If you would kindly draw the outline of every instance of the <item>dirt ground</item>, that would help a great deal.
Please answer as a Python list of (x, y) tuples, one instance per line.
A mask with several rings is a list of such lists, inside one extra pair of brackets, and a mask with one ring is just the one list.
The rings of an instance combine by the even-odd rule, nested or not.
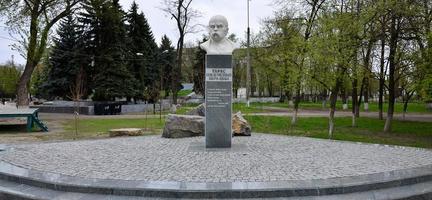
[[(43, 123), (47, 125), (49, 129), (49, 132), (44, 132), (40, 131), (34, 132), (27, 132), (26, 127), (26, 118), (0, 118), (0, 144), (19, 144), (40, 142), (65, 141), (64, 133), (65, 135), (64, 125), (67, 121), (75, 119), (73, 114), (42, 113), (39, 113), (39, 117)], [(80, 120), (85, 119), (101, 119), (118, 118), (129, 119), (142, 118), (146, 116), (139, 114), (133, 114), (131, 115), (112, 115), (110, 116), (80, 115)], [(148, 115), (147, 118), (159, 118), (159, 115)]]

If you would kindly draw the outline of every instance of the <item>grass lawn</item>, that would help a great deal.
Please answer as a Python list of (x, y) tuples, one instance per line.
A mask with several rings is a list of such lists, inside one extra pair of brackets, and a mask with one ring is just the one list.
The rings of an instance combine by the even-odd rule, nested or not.
[[(371, 143), (375, 143), (397, 145), (419, 147), (428, 148), (432, 148), (432, 123), (423, 122), (393, 121), (393, 133), (383, 133), (384, 121), (370, 118), (359, 118), (357, 122), (357, 127), (351, 127), (351, 117), (342, 117), (335, 119), (335, 131), (332, 139), (341, 140)], [(254, 132), (273, 133), (278, 134), (310, 137), (317, 138), (328, 138), (327, 126), (328, 118), (323, 117), (305, 118), (299, 118), (298, 124), (292, 127), (290, 123), (291, 117), (259, 116), (244, 116), (251, 124)]]
[(190, 90), (180, 90), (178, 93), (178, 97), (182, 97), (186, 96), (194, 91)]
[[(409, 146), (427, 148), (432, 148), (432, 123), (423, 122), (393, 121), (393, 133), (383, 133), (382, 130), (384, 125), (384, 121), (371, 118), (359, 118), (357, 122), (357, 127), (351, 127), (351, 117), (334, 118), (336, 124), (333, 139), (339, 140), (396, 145)], [(290, 126), (291, 117), (261, 116), (244, 116), (252, 125), (253, 132), (270, 133), (297, 136), (303, 136), (317, 138), (328, 138), (327, 126), (328, 120), (326, 117), (316, 117), (306, 118), (300, 117), (297, 126)], [(64, 139), (81, 138), (93, 138), (108, 137), (108, 129), (119, 128), (147, 128), (147, 134), (161, 134), (164, 124), (164, 118), (162, 121), (157, 118), (148, 118), (146, 123), (144, 119), (89, 119), (81, 120), (79, 126), (79, 134), (75, 137), (74, 128), (74, 120), (66, 121), (65, 128)]]
[[(413, 102), (408, 104), (407, 112), (410, 113), (432, 113), (432, 111), (426, 109), (426, 104), (421, 102)], [(330, 105), (328, 101), (325, 108), (322, 107), (322, 102), (315, 102), (317, 103), (309, 102), (300, 102), (299, 107), (302, 109), (312, 109), (319, 110), (323, 109), (327, 110)], [(285, 108), (289, 108), (289, 107), (288, 103), (253, 103), (252, 105), (257, 107), (262, 106), (278, 107)], [(373, 112), (377, 112), (379, 111), (377, 102), (371, 102), (373, 103), (369, 103), (369, 111)], [(396, 103), (395, 106), (395, 112), (398, 113), (402, 113), (403, 111), (403, 103)], [(338, 110), (342, 110), (342, 102), (338, 101), (336, 106)], [(384, 103), (383, 107), (383, 111), (386, 112), (387, 110), (388, 104)], [(351, 104), (348, 104), (348, 110), (351, 110)], [(364, 107), (362, 103), (361, 107), (361, 111), (364, 111)]]
[(182, 104), (181, 107), (177, 108), (176, 114), (184, 114), (191, 110), (200, 105), (199, 103), (188, 103), (186, 104)]

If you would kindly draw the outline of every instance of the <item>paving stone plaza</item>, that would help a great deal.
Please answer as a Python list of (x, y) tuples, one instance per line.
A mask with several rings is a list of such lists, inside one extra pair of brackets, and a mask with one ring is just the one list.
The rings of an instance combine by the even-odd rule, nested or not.
[(205, 149), (202, 137), (179, 139), (166, 139), (159, 136), (150, 136), (83, 141), (20, 145), (13, 146), (8, 150), (0, 154), (2, 160), (20, 167), (86, 178), (157, 181), (202, 182), (261, 182), (322, 179), (362, 175), (432, 165), (432, 151), (422, 149), (369, 144), (363, 144), (297, 137), (291, 137), (268, 134), (255, 134), (251, 137), (233, 137), (233, 147), (229, 149)]

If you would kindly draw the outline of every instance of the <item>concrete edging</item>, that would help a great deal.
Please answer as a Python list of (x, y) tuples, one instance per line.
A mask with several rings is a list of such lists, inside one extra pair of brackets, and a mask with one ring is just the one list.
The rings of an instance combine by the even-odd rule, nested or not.
[(95, 179), (83, 178), (23, 168), (0, 160), (0, 179), (37, 187), (50, 189), (58, 191), (114, 195), (154, 197), (175, 198), (256, 198), (310, 196), (321, 196), (339, 194), (345, 194), (410, 185), (425, 182), (432, 181), (432, 165), (414, 168), (358, 176), (324, 179), (293, 181), (261, 182), (237, 182), (215, 183), (147, 181), (133, 181), (106, 179)]

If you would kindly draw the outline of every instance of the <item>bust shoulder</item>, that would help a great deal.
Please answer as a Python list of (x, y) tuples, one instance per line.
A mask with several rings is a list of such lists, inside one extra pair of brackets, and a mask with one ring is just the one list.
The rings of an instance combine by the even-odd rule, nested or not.
[(211, 40), (209, 40), (201, 44), (200, 45), (201, 48), (207, 52), (207, 54), (214, 54), (227, 55), (231, 55), (233, 51), (235, 48), (235, 43), (225, 38), (223, 40), (219, 42), (215, 42)]
[(210, 45), (209, 42), (210, 44), (209, 40), (200, 44), (200, 48), (206, 51), (208, 51), (209, 45)]

